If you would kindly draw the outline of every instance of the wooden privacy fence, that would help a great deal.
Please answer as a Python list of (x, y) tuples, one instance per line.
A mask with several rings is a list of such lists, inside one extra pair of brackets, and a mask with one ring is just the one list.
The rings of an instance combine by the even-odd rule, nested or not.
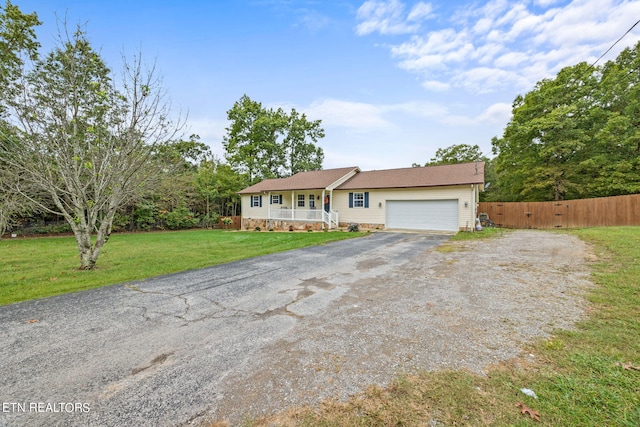
[[(228, 217), (220, 217), (217, 224), (213, 225), (215, 229), (234, 229), (238, 230), (241, 229), (241, 216), (230, 216)], [(223, 218), (230, 218), (232, 219), (232, 223), (228, 225), (224, 224), (222, 221)]]
[(498, 227), (522, 229), (531, 229), (579, 228), (601, 226), (617, 226), (640, 225), (640, 193), (635, 195), (619, 196), (552, 202), (480, 202), (478, 208), (478, 213), (487, 213), (489, 217)]

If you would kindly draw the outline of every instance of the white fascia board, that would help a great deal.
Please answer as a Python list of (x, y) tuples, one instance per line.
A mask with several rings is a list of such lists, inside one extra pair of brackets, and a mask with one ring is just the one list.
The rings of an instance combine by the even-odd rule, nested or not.
[(326, 190), (332, 191), (333, 190), (337, 187), (345, 182), (360, 172), (360, 170), (357, 166), (356, 168), (326, 187)]

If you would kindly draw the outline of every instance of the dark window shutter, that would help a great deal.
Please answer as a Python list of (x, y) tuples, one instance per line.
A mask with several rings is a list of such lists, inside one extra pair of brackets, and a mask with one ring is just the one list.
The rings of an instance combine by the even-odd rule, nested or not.
[(369, 208), (369, 192), (365, 192), (364, 195), (364, 206), (365, 208)]
[(269, 204), (273, 204), (273, 198), (271, 195), (269, 198)]
[(283, 202), (283, 196), (281, 195), (279, 195), (279, 204), (282, 204)]
[(349, 194), (349, 208), (353, 208), (353, 194), (351, 191)]
[(260, 195), (259, 198), (259, 207), (262, 207), (262, 195)]

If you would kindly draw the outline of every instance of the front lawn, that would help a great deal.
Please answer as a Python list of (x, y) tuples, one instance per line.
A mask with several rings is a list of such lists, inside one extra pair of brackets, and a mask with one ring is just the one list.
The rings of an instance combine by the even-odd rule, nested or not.
[(79, 259), (75, 239), (71, 237), (61, 237), (0, 240), (0, 305), (83, 290), (177, 272), (205, 267), (276, 252), (316, 245), (363, 235), (363, 233), (332, 232), (294, 233), (244, 232), (200, 230), (130, 234), (114, 234), (104, 247), (94, 271), (79, 271)]

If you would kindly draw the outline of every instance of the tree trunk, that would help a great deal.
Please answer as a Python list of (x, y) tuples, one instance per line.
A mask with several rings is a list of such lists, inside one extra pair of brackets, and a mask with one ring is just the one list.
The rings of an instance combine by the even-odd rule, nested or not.
[(96, 257), (93, 256), (93, 253), (91, 241), (91, 235), (89, 227), (85, 227), (77, 226), (73, 227), (79, 253), (81, 263), (80, 268), (82, 270), (91, 270), (95, 267)]

